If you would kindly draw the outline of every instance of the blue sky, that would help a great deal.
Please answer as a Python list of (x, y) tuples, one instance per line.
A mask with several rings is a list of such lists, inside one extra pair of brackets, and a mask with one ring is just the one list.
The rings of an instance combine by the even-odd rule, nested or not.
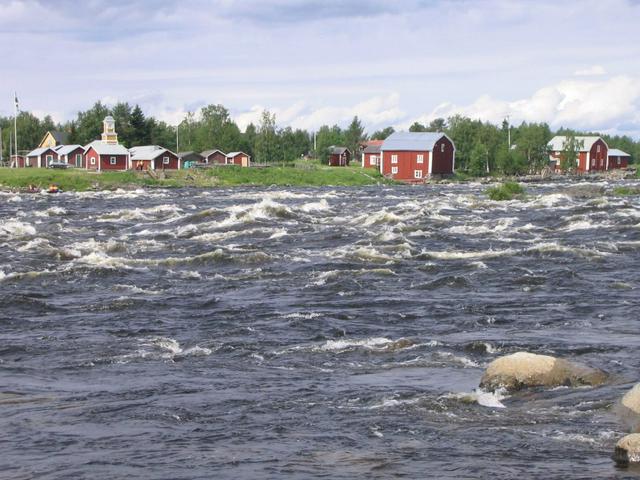
[(85, 0), (0, 0), (0, 115), (11, 115), (13, 90), (17, 90), (22, 109), (64, 121), (97, 100), (138, 102), (147, 113), (174, 124), (188, 111), (210, 103), (223, 103), (242, 127), (257, 118), (263, 108), (276, 112), (278, 124), (313, 129), (325, 124), (345, 125), (357, 114), (370, 131), (386, 125), (406, 128), (410, 123), (458, 113), (495, 122), (509, 115), (514, 123), (527, 120), (640, 137), (640, 2), (633, 0), (559, 0), (521, 1), (493, 0), (394, 0), (181, 0)]

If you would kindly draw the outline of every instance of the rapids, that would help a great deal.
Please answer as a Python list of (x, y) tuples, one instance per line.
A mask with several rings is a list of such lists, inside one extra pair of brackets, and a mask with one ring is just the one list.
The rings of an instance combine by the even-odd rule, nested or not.
[[(626, 475), (610, 459), (614, 444), (626, 431), (609, 407), (640, 379), (639, 281), (640, 273), (640, 198), (607, 196), (616, 183), (602, 183), (605, 193), (590, 199), (568, 194), (569, 184), (529, 185), (526, 201), (489, 202), (480, 185), (345, 188), (195, 189), (68, 193), (57, 195), (0, 193), (0, 449), (0, 478), (182, 478), (517, 478), (614, 478)], [(510, 396), (477, 389), (485, 366), (496, 357), (522, 350), (572, 359), (610, 372), (613, 380), (600, 388), (537, 389)]]

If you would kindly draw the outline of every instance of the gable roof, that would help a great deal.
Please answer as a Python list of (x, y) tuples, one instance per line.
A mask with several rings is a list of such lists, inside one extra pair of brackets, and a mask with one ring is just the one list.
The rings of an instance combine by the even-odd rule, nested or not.
[(347, 149), (349, 148), (344, 147), (330, 146), (329, 149), (330, 154), (335, 155), (341, 155), (347, 152), (352, 153)]
[[(582, 141), (583, 144), (579, 151), (584, 152), (589, 151), (594, 144), (599, 140), (602, 140), (602, 138), (598, 136), (575, 136), (576, 141)], [(548, 144), (548, 148), (552, 151), (563, 151), (567, 136), (556, 135), (551, 140)]]
[(441, 132), (395, 132), (386, 138), (380, 150), (403, 151), (432, 151), (437, 141), (444, 137), (449, 138), (447, 135)]
[(88, 148), (92, 148), (100, 155), (129, 155), (129, 151), (121, 144), (114, 144), (103, 142), (100, 140), (96, 140), (92, 142), (85, 146), (85, 153), (90, 149)]
[(188, 151), (184, 152), (180, 152), (177, 154), (180, 159), (181, 157), (181, 159), (186, 157), (193, 156), (203, 159), (204, 157), (199, 153), (192, 151)]
[(153, 160), (167, 152), (174, 153), (163, 147), (156, 145), (150, 145), (148, 146), (138, 146), (130, 148), (129, 151), (132, 161), (139, 160)]
[(379, 153), (381, 152), (382, 142), (379, 144), (371, 144), (366, 146), (363, 151), (366, 154), (370, 154)]
[(617, 149), (609, 149), (608, 152), (608, 157), (615, 156), (630, 157), (631, 155), (621, 150)]
[(39, 156), (46, 152), (46, 151), (50, 150), (55, 153), (57, 153), (55, 149), (50, 147), (40, 147), (33, 150), (26, 155), (28, 157)]
[(227, 156), (225, 153), (218, 149), (210, 149), (212, 150), (208, 150), (201, 152), (202, 157), (207, 158), (211, 155), (217, 152), (221, 153), (222, 155), (226, 157)]
[(67, 155), (73, 152), (74, 150), (79, 149), (83, 149), (85, 148), (80, 145), (59, 145), (55, 147), (52, 148), (60, 155)]
[(235, 151), (227, 154), (227, 157), (234, 157), (238, 155), (242, 154), (248, 157), (250, 156), (244, 152), (240, 151)]

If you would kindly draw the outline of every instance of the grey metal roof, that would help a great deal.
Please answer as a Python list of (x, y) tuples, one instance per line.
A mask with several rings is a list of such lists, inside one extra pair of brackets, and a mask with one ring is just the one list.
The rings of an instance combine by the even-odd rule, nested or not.
[(121, 144), (112, 144), (104, 142), (100, 140), (96, 140), (85, 146), (85, 154), (89, 148), (93, 148), (100, 155), (129, 155), (129, 151)]
[(167, 152), (174, 153), (163, 147), (156, 145), (150, 145), (148, 146), (138, 146), (130, 148), (129, 151), (132, 161), (139, 160), (153, 160)]
[(195, 156), (201, 158), (201, 159), (204, 158), (201, 154), (193, 151), (188, 151), (184, 152), (180, 152), (177, 154), (179, 158), (182, 158), (190, 156)]
[(48, 150), (56, 151), (53, 148), (49, 147), (39, 147), (41, 148), (37, 148), (27, 154), (27, 157), (39, 156), (41, 155)]
[(444, 134), (440, 132), (395, 132), (385, 139), (380, 151), (432, 151), (437, 141), (444, 137), (448, 137)]
[(218, 149), (210, 149), (212, 150), (208, 150), (201, 152), (201, 155), (205, 158), (207, 158), (214, 153), (217, 152), (221, 153), (224, 156), (226, 156), (226, 154), (220, 150)]
[(79, 148), (81, 149), (85, 148), (80, 145), (59, 145), (55, 147), (54, 148), (54, 149), (58, 154), (63, 155), (67, 155), (75, 150)]
[[(597, 141), (602, 139), (598, 136), (575, 136), (575, 139), (582, 142), (582, 146), (579, 151), (589, 151), (593, 145)], [(548, 148), (552, 151), (561, 151), (564, 149), (564, 145), (567, 139), (567, 136), (554, 136), (548, 144)]]
[(608, 156), (621, 156), (630, 157), (631, 155), (621, 150), (617, 149), (609, 149), (608, 152)]
[(369, 145), (364, 148), (363, 152), (367, 154), (371, 154), (380, 153), (381, 151), (381, 145)]
[(240, 154), (246, 155), (248, 157), (249, 155), (244, 152), (240, 151), (235, 151), (227, 154), (227, 157), (234, 157)]
[(330, 154), (335, 155), (341, 155), (345, 153), (346, 152), (351, 152), (345, 147), (330, 146), (329, 149)]

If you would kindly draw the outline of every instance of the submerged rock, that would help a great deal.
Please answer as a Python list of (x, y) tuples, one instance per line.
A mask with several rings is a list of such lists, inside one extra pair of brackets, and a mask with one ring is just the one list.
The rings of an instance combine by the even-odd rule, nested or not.
[(490, 363), (483, 376), (480, 383), (481, 388), (492, 391), (502, 387), (510, 391), (516, 391), (524, 388), (540, 386), (549, 387), (564, 386), (597, 385), (603, 383), (606, 378), (606, 374), (600, 370), (576, 363), (550, 356), (534, 354), (525, 352), (519, 352), (501, 357)]
[(614, 453), (614, 459), (620, 466), (625, 466), (631, 463), (640, 463), (640, 434), (636, 433), (635, 434), (631, 434), (624, 437), (617, 442)]
[(569, 187), (564, 192), (569, 196), (578, 199), (587, 199), (598, 198), (603, 196), (605, 192), (604, 186), (591, 184), (585, 184), (581, 185), (577, 185)]
[(640, 432), (640, 384), (636, 384), (633, 388), (624, 395), (620, 402), (615, 408), (616, 412), (626, 427), (633, 432)]

